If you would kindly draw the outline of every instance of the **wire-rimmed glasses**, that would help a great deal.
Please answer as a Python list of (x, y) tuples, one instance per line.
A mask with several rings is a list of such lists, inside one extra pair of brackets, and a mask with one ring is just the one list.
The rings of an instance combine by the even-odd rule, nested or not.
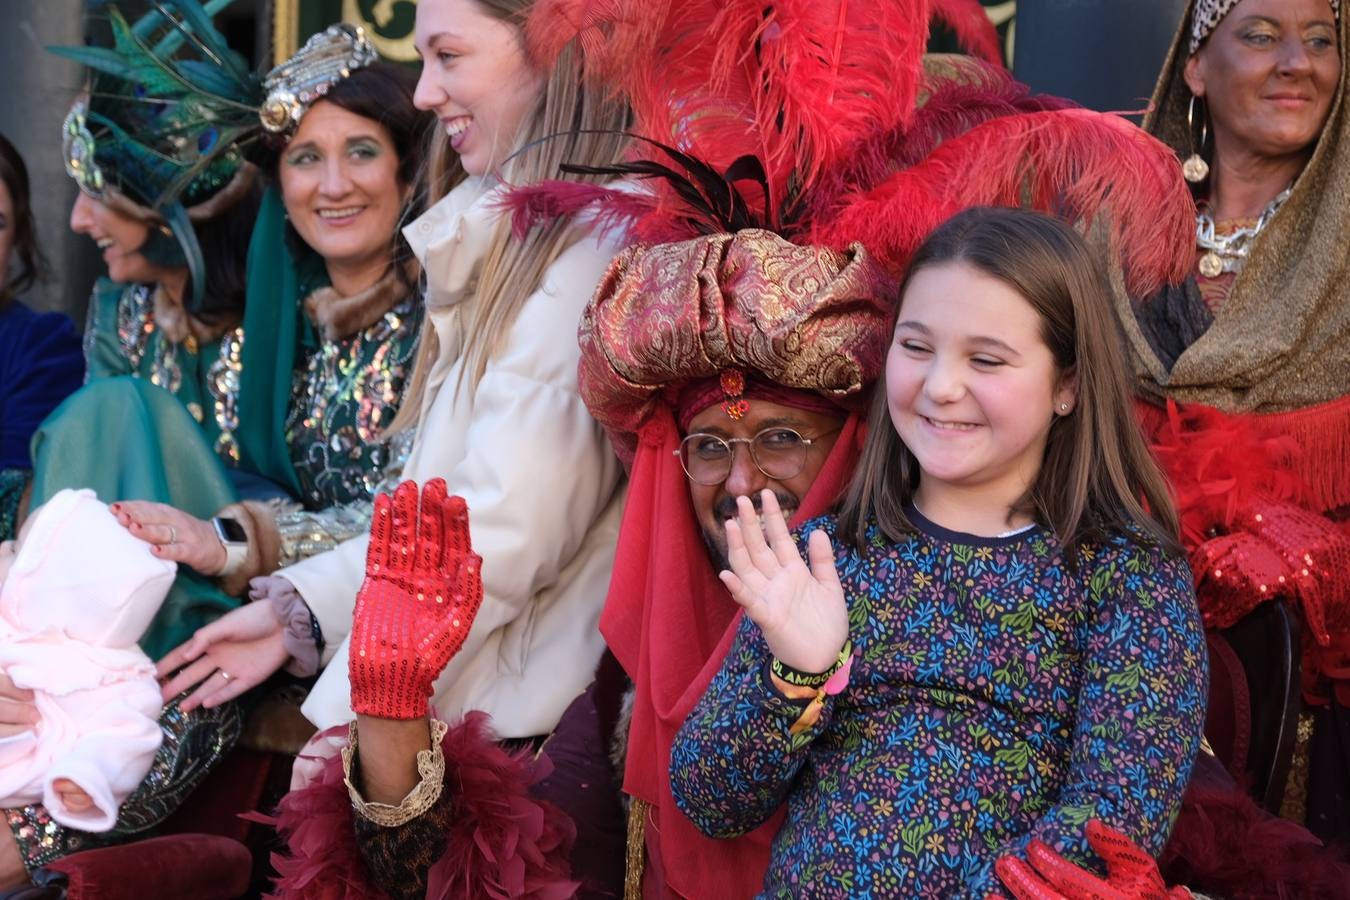
[(752, 438), (726, 438), (708, 433), (691, 433), (682, 440), (679, 449), (675, 451), (688, 478), (695, 483), (708, 486), (722, 483), (731, 473), (734, 462), (735, 444), (748, 444), (752, 461), (765, 476), (778, 480), (785, 480), (794, 477), (804, 469), (809, 448), (815, 439), (806, 438), (790, 427), (773, 426), (760, 431)]

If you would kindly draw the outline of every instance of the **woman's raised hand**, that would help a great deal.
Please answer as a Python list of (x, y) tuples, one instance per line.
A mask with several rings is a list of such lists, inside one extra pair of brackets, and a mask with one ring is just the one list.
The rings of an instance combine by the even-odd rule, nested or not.
[(401, 483), (392, 497), (381, 495), (376, 498), (367, 559), (366, 577), (357, 597), (349, 654), (352, 710), (360, 715), (391, 719), (416, 719), (426, 716), (436, 677), (464, 643), (482, 601), (481, 558), (471, 550), (467, 506), (462, 498), (447, 495), (443, 479), (427, 481), (419, 500), (415, 482)]
[(166, 702), (186, 690), (193, 691), (179, 706), (186, 713), (199, 706), (212, 708), (235, 698), (261, 683), (286, 664), (289, 657), (283, 645), (283, 626), (270, 602), (260, 601), (247, 603), (197, 630), (191, 638), (170, 652), (156, 664), (157, 673), (163, 683), (162, 696)]
[(159, 558), (184, 564), (205, 576), (214, 577), (224, 571), (227, 557), (225, 549), (211, 524), (165, 504), (147, 501), (120, 501), (109, 506), (117, 520), (135, 536), (152, 545), (152, 552)]
[(738, 517), (726, 523), (730, 571), (722, 571), (719, 576), (734, 598), (760, 628), (774, 656), (786, 666), (808, 673), (826, 672), (835, 664), (849, 635), (846, 600), (835, 569), (832, 545), (826, 533), (817, 529), (808, 539), (809, 566), (802, 560), (773, 492), (766, 489), (762, 494), (763, 522), (748, 497), (737, 498)]

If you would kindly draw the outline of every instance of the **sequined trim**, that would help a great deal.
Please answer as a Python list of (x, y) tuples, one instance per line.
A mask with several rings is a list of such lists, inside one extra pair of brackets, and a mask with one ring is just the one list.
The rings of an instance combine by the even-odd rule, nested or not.
[(412, 446), (414, 431), (409, 429), (395, 435), (388, 444), (389, 463), (382, 472), (372, 472), (370, 481), (378, 477), (370, 497), (312, 512), (291, 501), (269, 501), (277, 527), (280, 544), (278, 569), (333, 549), (340, 543), (369, 532), (374, 494), (393, 492), (400, 480)]
[(242, 328), (237, 328), (222, 338), (218, 357), (207, 372), (207, 389), (214, 402), (214, 420), (220, 431), (215, 446), (217, 455), (237, 463), (240, 459), (240, 450), (235, 435), (239, 425), (239, 415), (238, 402), (241, 383), (244, 332)]
[(123, 291), (117, 307), (117, 333), (122, 354), (128, 361), (132, 370), (138, 370), (155, 328), (153, 318), (153, 298), (151, 288), (143, 284), (131, 284)]
[[(177, 396), (183, 385), (183, 365), (179, 349), (195, 356), (200, 350), (196, 338), (190, 335), (180, 344), (162, 338), (151, 342), (157, 330), (154, 314), (154, 291), (149, 285), (133, 284), (124, 289), (117, 307), (117, 334), (121, 352), (133, 371), (138, 371), (147, 353), (154, 351), (147, 380)], [(244, 331), (241, 327), (228, 332), (221, 338), (218, 357), (206, 372), (206, 389), (212, 400), (212, 417), (220, 432), (214, 450), (226, 461), (238, 463), (240, 452), (235, 434), (239, 425), (238, 400), (241, 380)], [(198, 423), (203, 423), (206, 413), (199, 403), (188, 401), (184, 406)]]
[(53, 821), (44, 806), (37, 804), (5, 810), (6, 819), (14, 836), (26, 869), (31, 872), (55, 860), (79, 851), (125, 842), (139, 837), (168, 817), (238, 741), (243, 726), (243, 717), (237, 703), (228, 703), (214, 709), (199, 708), (185, 715), (178, 706), (185, 693), (163, 708), (159, 719), (164, 740), (145, 779), (137, 789), (122, 805), (115, 827), (109, 832), (94, 834), (65, 827)]
[(286, 438), (302, 488), (306, 507), (320, 509), (357, 500), (371, 500), (393, 456), (382, 435), (397, 413), (411, 369), (422, 319), (422, 308), (416, 298), (408, 298), (390, 309), (376, 323), (360, 333), (344, 339), (324, 342), (297, 373), (286, 427)]

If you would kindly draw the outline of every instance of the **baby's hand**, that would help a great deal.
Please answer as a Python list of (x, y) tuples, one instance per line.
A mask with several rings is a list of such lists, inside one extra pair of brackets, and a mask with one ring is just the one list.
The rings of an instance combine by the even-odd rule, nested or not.
[(67, 779), (56, 779), (53, 783), (53, 787), (60, 797), (63, 804), (70, 812), (81, 813), (89, 811), (94, 805), (91, 797), (73, 782)]

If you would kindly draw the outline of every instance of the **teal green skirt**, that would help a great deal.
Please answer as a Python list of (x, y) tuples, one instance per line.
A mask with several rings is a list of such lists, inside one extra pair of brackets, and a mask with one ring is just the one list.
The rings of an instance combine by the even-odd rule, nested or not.
[[(229, 472), (207, 442), (201, 428), (174, 395), (137, 377), (120, 376), (96, 380), (73, 394), (44, 421), (33, 437), (34, 480), (31, 507), (35, 507), (64, 488), (90, 488), (104, 501), (149, 500), (168, 504), (204, 520), (238, 499)], [(182, 566), (163, 606), (140, 641), (141, 648), (156, 661), (195, 631), (241, 603), (221, 591), (214, 582)]]

